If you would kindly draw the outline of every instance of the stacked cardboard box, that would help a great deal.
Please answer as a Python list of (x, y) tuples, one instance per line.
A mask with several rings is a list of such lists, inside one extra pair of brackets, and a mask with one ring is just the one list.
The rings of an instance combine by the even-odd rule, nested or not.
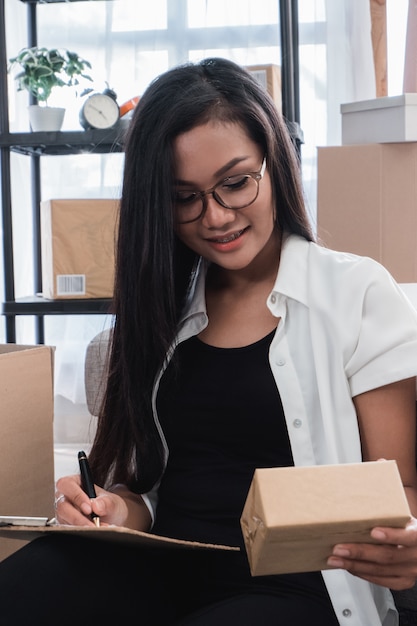
[(417, 141), (417, 93), (408, 93), (390, 97), (382, 97), (370, 100), (341, 104), (342, 124), (342, 145), (354, 144), (396, 142)]
[(53, 199), (41, 202), (42, 296), (51, 299), (80, 298), (109, 298), (113, 296), (114, 262), (117, 220), (119, 201), (112, 199)]
[(272, 97), (278, 110), (282, 111), (282, 102), (281, 79), (281, 70), (280, 66), (273, 64), (266, 64), (262, 65), (251, 65), (246, 67), (269, 93)]
[(331, 248), (372, 257), (384, 265), (399, 283), (417, 283), (417, 94), (403, 94), (395, 97), (385, 97), (342, 105), (342, 146), (318, 147), (317, 231), (319, 237), (323, 243)]
[(318, 236), (328, 247), (374, 258), (386, 267), (398, 282), (405, 283), (417, 282), (417, 142), (383, 143), (318, 148), (318, 179), (317, 214)]

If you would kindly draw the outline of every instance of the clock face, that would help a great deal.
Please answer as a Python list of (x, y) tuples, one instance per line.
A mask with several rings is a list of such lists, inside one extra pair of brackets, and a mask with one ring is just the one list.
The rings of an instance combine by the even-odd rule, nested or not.
[(85, 128), (92, 128), (103, 129), (112, 127), (116, 123), (119, 118), (119, 107), (116, 101), (109, 95), (96, 93), (98, 94), (92, 94), (85, 102), (80, 113), (80, 123)]

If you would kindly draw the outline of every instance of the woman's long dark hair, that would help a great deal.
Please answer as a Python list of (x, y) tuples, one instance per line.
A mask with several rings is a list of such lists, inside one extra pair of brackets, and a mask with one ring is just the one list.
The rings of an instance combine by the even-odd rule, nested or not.
[(107, 388), (90, 457), (92, 469), (99, 484), (124, 483), (136, 492), (145, 492), (153, 486), (163, 472), (163, 454), (162, 443), (154, 422), (152, 408), (152, 391), (156, 376), (175, 337), (180, 314), (183, 307), (197, 256), (179, 241), (174, 232), (172, 197), (174, 174), (173, 143), (178, 135), (212, 119), (240, 123), (265, 154), (276, 206), (276, 223), (280, 230), (298, 234), (310, 241), (314, 238), (305, 208), (298, 158), (285, 124), (268, 93), (250, 73), (234, 63), (220, 58), (211, 58), (196, 64), (186, 64), (166, 72), (151, 83), (136, 108), (126, 141), (124, 178), (120, 208), (114, 293), (115, 322), (112, 337)]

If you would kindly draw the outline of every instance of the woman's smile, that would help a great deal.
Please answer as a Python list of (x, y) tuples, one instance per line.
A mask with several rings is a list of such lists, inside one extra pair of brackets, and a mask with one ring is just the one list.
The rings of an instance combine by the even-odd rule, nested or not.
[(207, 241), (214, 245), (219, 246), (220, 249), (225, 249), (229, 250), (231, 248), (230, 244), (237, 243), (240, 245), (241, 243), (242, 236), (247, 232), (250, 227), (247, 227), (240, 230), (230, 233), (224, 235), (220, 235), (215, 237), (208, 237)]

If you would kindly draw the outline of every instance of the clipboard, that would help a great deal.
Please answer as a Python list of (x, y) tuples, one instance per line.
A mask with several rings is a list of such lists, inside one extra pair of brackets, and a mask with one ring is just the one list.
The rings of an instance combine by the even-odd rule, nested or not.
[(16, 526), (20, 526), (39, 527), (51, 525), (55, 521), (47, 517), (31, 516), (0, 516), (0, 528), (7, 527)]
[[(18, 523), (0, 526), (0, 539), (16, 539), (26, 541), (30, 541), (49, 533), (67, 534), (96, 540), (126, 543), (136, 546), (180, 549), (218, 550), (227, 551), (240, 551), (239, 547), (225, 545), (183, 540), (130, 529), (125, 527), (113, 526), (100, 526), (99, 528), (90, 526), (71, 526), (55, 524), (53, 520), (38, 518), (39, 525), (33, 524), (22, 525)], [(0, 517), (0, 521), (5, 518)]]

